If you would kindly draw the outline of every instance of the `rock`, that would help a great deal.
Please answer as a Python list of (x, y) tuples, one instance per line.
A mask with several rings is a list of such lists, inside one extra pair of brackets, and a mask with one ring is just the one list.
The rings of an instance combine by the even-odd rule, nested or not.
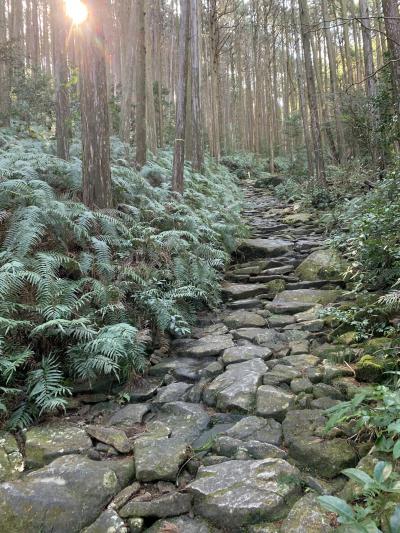
[(343, 273), (347, 267), (346, 261), (344, 261), (336, 251), (329, 249), (322, 249), (312, 253), (297, 267), (296, 272), (297, 276), (303, 281), (330, 280), (334, 280), (341, 279)]
[(314, 494), (307, 494), (295, 503), (295, 504), (282, 524), (281, 531), (285, 533), (328, 533), (334, 530), (331, 524), (331, 515), (327, 512), (323, 510)]
[(336, 341), (341, 344), (348, 345), (348, 346), (353, 344), (357, 342), (358, 337), (358, 333), (355, 331), (349, 331), (347, 332), (342, 334), (337, 337)]
[(232, 283), (224, 282), (222, 285), (222, 294), (225, 300), (239, 300), (253, 298), (267, 292), (264, 284), (246, 284)]
[[(213, 362), (208, 365), (201, 371), (201, 375), (205, 378), (213, 378), (220, 374), (224, 371), (224, 364), (219, 360)], [(227, 351), (226, 349), (224, 353)]]
[(153, 401), (156, 403), (163, 403), (183, 400), (187, 392), (193, 385), (182, 382), (176, 382), (166, 386), (159, 389), (156, 396)]
[(286, 290), (278, 294), (273, 301), (274, 304), (279, 306), (280, 304), (284, 305), (289, 303), (298, 304), (319, 304), (326, 305), (335, 302), (341, 294), (341, 290), (329, 290), (307, 289), (299, 289), (297, 290)]
[(313, 409), (326, 410), (332, 407), (341, 403), (339, 400), (335, 400), (331, 398), (327, 397), (320, 397), (322, 398), (315, 399), (310, 402), (310, 407)]
[(179, 346), (176, 342), (176, 351), (181, 355), (188, 357), (199, 357), (218, 356), (226, 349), (234, 345), (231, 335), (208, 335), (194, 341), (190, 339), (187, 343), (183, 343)]
[(285, 290), (286, 286), (286, 282), (282, 279), (276, 279), (268, 281), (265, 285), (267, 294), (275, 295)]
[(119, 493), (117, 495), (114, 499), (112, 504), (116, 509), (120, 509), (122, 507), (136, 494), (140, 491), (140, 483), (136, 482), (134, 482), (134, 483), (126, 487)]
[(134, 448), (134, 452), (136, 476), (139, 481), (149, 481), (162, 480), (175, 481), (180, 467), (188, 457), (188, 449), (186, 443), (173, 438), (163, 437), (154, 439), (149, 436), (140, 437), (135, 441)]
[(298, 378), (293, 380), (292, 380), (290, 384), (291, 390), (296, 394), (303, 392), (307, 393), (312, 392), (313, 388), (313, 383), (307, 378)]
[(234, 329), (250, 327), (262, 327), (266, 325), (266, 321), (263, 317), (256, 313), (242, 310), (239, 310), (232, 313), (225, 318), (224, 322), (229, 329)]
[(213, 449), (219, 456), (235, 457), (239, 450), (244, 450), (248, 456), (254, 459), (277, 458), (286, 458), (286, 452), (275, 446), (268, 443), (251, 440), (246, 442), (226, 436), (220, 436), (214, 441)]
[(24, 470), (24, 459), (19, 449), (18, 444), (14, 436), (8, 432), (0, 431), (0, 482), (17, 479)]
[(114, 495), (121, 490), (122, 486), (128, 484), (134, 473), (132, 460), (128, 459), (102, 462), (92, 461), (84, 456), (76, 455), (71, 455), (58, 458), (43, 468), (29, 474), (22, 480), (0, 484), (0, 522), (3, 531), (16, 533), (39, 532), (43, 533), (68, 532), (77, 532), (93, 523)]
[(282, 255), (292, 250), (294, 246), (293, 242), (291, 241), (280, 239), (267, 239), (258, 238), (254, 239), (248, 239), (243, 241), (236, 253), (241, 254), (249, 258), (268, 257), (274, 257)]
[(268, 325), (272, 328), (282, 327), (295, 323), (295, 317), (291, 315), (272, 315), (267, 318)]
[(157, 410), (157, 420), (169, 428), (171, 437), (187, 444), (191, 444), (208, 428), (210, 421), (210, 417), (202, 405), (185, 402), (173, 402), (160, 405)]
[(268, 360), (272, 356), (272, 352), (269, 348), (252, 345), (245, 345), (243, 346), (236, 346), (229, 348), (223, 352), (222, 359), (225, 365), (243, 362), (258, 358), (265, 360)]
[(312, 214), (308, 213), (295, 213), (295, 214), (284, 216), (283, 221), (287, 224), (298, 224), (307, 223), (311, 221), (313, 217), (312, 218)]
[(164, 494), (147, 501), (145, 501), (139, 497), (128, 502), (119, 512), (120, 516), (123, 518), (136, 517), (153, 517), (162, 518), (184, 514), (190, 512), (192, 500), (192, 495), (178, 492), (171, 492), (173, 493)]
[(358, 380), (371, 383), (378, 382), (382, 379), (385, 369), (384, 364), (382, 360), (372, 355), (364, 355), (357, 363), (355, 366), (355, 375)]
[(163, 359), (163, 361), (149, 368), (149, 374), (155, 376), (164, 376), (168, 374), (176, 379), (181, 381), (194, 382), (198, 381), (200, 379), (202, 370), (210, 364), (215, 362), (215, 357), (200, 357), (192, 358), (194, 357), (172, 357)]
[(261, 384), (263, 374), (268, 370), (262, 359), (253, 359), (245, 362), (229, 365), (224, 373), (215, 378), (203, 392), (203, 399), (207, 405), (215, 405), (222, 410), (226, 410), (233, 409), (244, 412), (250, 412), (254, 410), (255, 406), (255, 397), (258, 386)]
[(249, 298), (249, 299), (230, 301), (227, 305), (232, 309), (259, 309), (263, 306), (260, 300), (256, 298)]
[(105, 427), (98, 425), (90, 425), (85, 427), (86, 431), (90, 436), (98, 441), (109, 445), (115, 448), (119, 452), (124, 454), (128, 453), (132, 450), (132, 446), (124, 431), (116, 428), (109, 427)]
[(300, 354), (296, 355), (292, 355), (283, 357), (279, 361), (284, 365), (288, 365), (292, 366), (297, 369), (303, 371), (311, 367), (315, 367), (320, 361), (319, 357), (309, 354)]
[(225, 435), (234, 439), (238, 439), (245, 442), (250, 441), (255, 441), (272, 444), (272, 445), (279, 446), (282, 440), (282, 431), (281, 424), (273, 419), (265, 419), (255, 416), (249, 416), (242, 419), (225, 432)]
[(234, 338), (237, 339), (241, 339), (251, 341), (249, 342), (254, 341), (254, 340), (257, 336), (262, 334), (265, 333), (266, 329), (262, 328), (257, 328), (253, 327), (251, 328), (241, 328), (233, 332)]
[(276, 524), (263, 522), (263, 523), (251, 526), (247, 529), (247, 533), (280, 533), (280, 528), (279, 523)]
[(301, 372), (295, 368), (287, 365), (278, 364), (273, 367), (273, 369), (263, 376), (263, 385), (279, 385), (283, 383), (289, 384), (292, 380), (301, 377)]
[(144, 401), (148, 400), (153, 397), (156, 393), (158, 389), (162, 384), (162, 380), (158, 378), (152, 377), (148, 377), (134, 384), (129, 391), (130, 395), (130, 402)]
[(338, 390), (334, 387), (325, 383), (319, 383), (313, 386), (313, 393), (316, 399), (324, 397), (327, 397), (338, 400), (343, 400), (345, 399), (340, 391)]
[(302, 301), (286, 300), (281, 299), (280, 295), (287, 291), (283, 291), (275, 296), (273, 302), (267, 304), (265, 307), (267, 309), (271, 312), (277, 314), (290, 314), (294, 315), (308, 310), (312, 308), (315, 304)]
[(308, 340), (305, 340), (301, 341), (295, 341), (289, 342), (290, 355), (295, 355), (304, 354), (308, 353), (309, 349), (309, 342)]
[(192, 518), (188, 516), (183, 516), (176, 518), (170, 518), (167, 520), (159, 520), (153, 524), (150, 528), (146, 529), (146, 533), (167, 533), (168, 530), (171, 533), (214, 533), (215, 529), (210, 526), (206, 521), (198, 517)]
[(144, 519), (142, 518), (130, 518), (128, 521), (130, 533), (140, 533), (143, 531), (144, 527)]
[(200, 338), (205, 336), (214, 335), (224, 335), (228, 333), (228, 328), (222, 323), (215, 323), (217, 324), (212, 324), (208, 326), (200, 328), (192, 328), (192, 337), (196, 338)]
[(107, 425), (114, 426), (120, 426), (129, 428), (137, 424), (141, 424), (145, 415), (150, 411), (150, 406), (147, 404), (129, 404), (117, 410), (108, 420)]
[(256, 411), (257, 415), (269, 418), (273, 418), (279, 421), (283, 420), (287, 411), (294, 405), (294, 395), (286, 392), (279, 388), (268, 385), (263, 385), (257, 389), (257, 398)]
[(108, 509), (103, 512), (93, 524), (83, 530), (82, 533), (128, 533), (129, 529), (126, 527), (124, 522), (115, 511), (111, 509)]
[(311, 472), (322, 477), (330, 479), (340, 474), (343, 469), (354, 466), (357, 460), (357, 456), (354, 450), (347, 440), (338, 438), (330, 440), (326, 440), (318, 436), (318, 429), (325, 427), (326, 420), (323, 415), (323, 411), (306, 410), (295, 410), (289, 411), (282, 425), (284, 433), (284, 439), (289, 451), (289, 456), (293, 458), (297, 463)]
[(234, 532), (242, 531), (244, 527), (265, 520), (271, 521), (279, 519), (286, 515), (287, 511), (300, 494), (300, 474), (298, 470), (282, 459), (266, 459), (258, 461), (245, 460), (241, 461), (231, 461), (207, 467), (200, 468), (196, 480), (187, 487), (194, 495), (194, 509), (196, 513), (209, 520), (218, 527)]
[(25, 434), (25, 457), (28, 468), (37, 468), (43, 466), (58, 457), (64, 455), (83, 453), (92, 447), (92, 443), (85, 430), (80, 427), (57, 423), (57, 424), (38, 426), (30, 428)]

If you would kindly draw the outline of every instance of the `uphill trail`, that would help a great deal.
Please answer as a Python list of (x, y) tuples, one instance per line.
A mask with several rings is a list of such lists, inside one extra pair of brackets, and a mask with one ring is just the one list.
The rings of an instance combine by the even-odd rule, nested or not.
[(324, 247), (324, 231), (311, 213), (298, 213), (249, 181), (245, 186), (245, 206), (243, 215), (251, 229), (251, 237), (240, 246), (223, 282), (223, 304), (218, 311), (201, 314), (190, 338), (173, 341), (169, 354), (154, 360), (146, 378), (132, 386), (129, 403), (119, 406), (102, 387), (90, 394), (83, 390), (71, 400), (67, 416), (26, 430), (22, 450), (11, 434), (1, 434), (0, 464), (8, 464), (9, 479), (0, 485), (0, 530), (17, 533), (56, 532), (75, 533), (172, 532), (325, 533), (335, 529), (335, 517), (320, 508), (316, 499), (319, 494), (336, 494), (346, 482), (339, 472), (357, 464), (360, 451), (340, 432), (325, 435), (325, 409), (350, 397), (359, 386), (349, 366), (337, 364), (328, 356), (342, 349), (328, 343), (329, 335), (319, 310), (346, 298), (335, 255)]

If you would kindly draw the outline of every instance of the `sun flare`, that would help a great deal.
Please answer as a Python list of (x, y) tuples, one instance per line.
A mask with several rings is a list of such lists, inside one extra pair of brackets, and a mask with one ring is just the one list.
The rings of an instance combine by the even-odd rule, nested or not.
[(87, 19), (88, 15), (88, 10), (85, 4), (80, 0), (65, 0), (66, 12), (76, 26), (82, 23)]

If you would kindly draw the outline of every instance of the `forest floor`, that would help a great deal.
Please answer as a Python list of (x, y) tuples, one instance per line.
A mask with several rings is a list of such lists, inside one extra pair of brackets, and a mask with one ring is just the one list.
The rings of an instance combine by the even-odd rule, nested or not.
[(162, 532), (200, 533), (213, 532), (326, 533), (336, 526), (336, 517), (321, 509), (316, 499), (319, 494), (335, 494), (343, 490), (346, 482), (340, 471), (356, 464), (364, 451), (339, 432), (325, 433), (326, 409), (349, 397), (360, 387), (350, 366), (332, 363), (325, 355), (331, 351), (344, 349), (328, 344), (329, 334), (319, 313), (323, 306), (346, 299), (342, 281), (321, 279), (302, 282), (296, 269), (310, 254), (324, 248), (323, 230), (312, 213), (298, 213), (249, 181), (245, 186), (246, 205), (243, 214), (252, 231), (251, 237), (240, 246), (223, 282), (224, 303), (218, 311), (201, 314), (191, 338), (173, 341), (169, 354), (155, 362), (144, 379), (132, 386), (129, 404), (120, 406), (102, 390), (95, 394), (82, 394), (71, 401), (67, 416), (26, 430), (22, 449), (16, 449), (10, 436), (7, 459), (21, 466), (21, 451), (27, 473), (20, 478), (0, 485), (0, 522), (2, 531), (25, 532)]

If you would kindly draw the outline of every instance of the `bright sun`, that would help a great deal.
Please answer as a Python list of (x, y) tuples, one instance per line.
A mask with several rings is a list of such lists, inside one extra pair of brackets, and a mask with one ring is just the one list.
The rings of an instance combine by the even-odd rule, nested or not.
[(88, 10), (85, 4), (80, 0), (65, 0), (66, 11), (67, 15), (71, 18), (74, 24), (78, 25), (82, 23), (87, 19), (88, 15)]

